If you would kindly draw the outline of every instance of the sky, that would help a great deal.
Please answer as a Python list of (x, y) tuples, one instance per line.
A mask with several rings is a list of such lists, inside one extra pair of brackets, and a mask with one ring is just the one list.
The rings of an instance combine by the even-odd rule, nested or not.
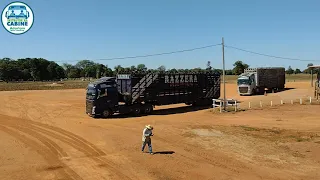
[[(217, 46), (201, 50), (152, 57), (106, 61), (95, 59), (100, 59), (162, 53), (199, 47), (221, 43), (223, 36), (225, 45), (265, 54), (277, 56), (313, 60), (317, 60), (318, 62), (295, 61), (272, 58), (253, 54), (225, 47), (225, 61), (227, 70), (232, 68), (235, 61), (240, 60), (252, 67), (278, 66), (305, 69), (308, 63), (320, 64), (320, 21), (319, 0), (295, 1), (284, 0), (280, 1), (272, 0), (265, 1), (249, 0), (163, 0), (159, 1), (141, 0), (92, 0), (88, 1), (70, 0), (23, 0), (32, 8), (35, 18), (33, 26), (27, 33), (20, 35), (14, 35), (7, 32), (4, 28), (0, 26), (0, 37), (1, 43), (0, 58), (7, 57), (14, 59), (21, 58), (43, 58), (54, 61), (60, 64), (65, 63), (75, 64), (80, 60), (87, 59), (107, 65), (112, 68), (117, 65), (127, 66), (143, 64), (151, 68), (156, 68), (163, 65), (167, 68), (193, 68), (200, 67), (205, 68), (208, 60), (213, 68), (222, 68), (222, 46)], [(12, 1), (6, 0), (0, 0), (0, 8), (2, 9)]]

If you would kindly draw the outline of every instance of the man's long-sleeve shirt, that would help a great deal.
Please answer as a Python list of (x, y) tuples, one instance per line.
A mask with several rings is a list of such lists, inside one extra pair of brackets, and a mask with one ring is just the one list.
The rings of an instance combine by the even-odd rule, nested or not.
[(151, 137), (152, 132), (153, 131), (146, 128), (143, 130), (142, 141), (147, 141), (151, 140), (150, 135)]

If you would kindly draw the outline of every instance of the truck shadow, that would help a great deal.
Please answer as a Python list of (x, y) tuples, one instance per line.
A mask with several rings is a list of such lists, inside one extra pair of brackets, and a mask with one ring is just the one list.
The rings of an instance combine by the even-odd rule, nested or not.
[[(291, 90), (296, 88), (284, 88), (284, 89), (276, 91), (275, 92), (275, 93), (280, 92)], [(272, 94), (272, 91), (268, 92), (270, 93), (271, 92)]]
[(272, 90), (268, 90), (267, 93), (269, 94), (276, 93), (283, 92), (295, 89), (297, 88), (283, 88), (285, 89), (277, 90), (276, 92), (276, 89), (273, 93)]
[[(273, 93), (272, 90), (267, 90), (266, 93), (269, 94), (273, 94), (274, 93), (275, 94), (281, 92), (292, 90), (297, 88), (285, 88), (281, 90), (277, 90), (276, 92), (276, 89)], [(254, 96), (264, 95), (264, 92), (263, 92), (259, 94), (254, 94)]]
[(206, 109), (212, 108), (212, 105), (207, 105), (209, 106), (185, 106), (181, 107), (171, 108), (164, 109), (154, 110), (151, 115), (165, 115), (176, 114), (180, 114), (188, 112), (192, 112)]
[(130, 114), (115, 114), (107, 118), (108, 119), (127, 118), (131, 118), (147, 116), (158, 115), (165, 115), (176, 114), (180, 114), (184, 113), (197, 111), (212, 108), (212, 105), (209, 105), (205, 106), (184, 106), (180, 107), (172, 108), (163, 109), (155, 110), (150, 114), (148, 115), (142, 114), (138, 116), (134, 116)]

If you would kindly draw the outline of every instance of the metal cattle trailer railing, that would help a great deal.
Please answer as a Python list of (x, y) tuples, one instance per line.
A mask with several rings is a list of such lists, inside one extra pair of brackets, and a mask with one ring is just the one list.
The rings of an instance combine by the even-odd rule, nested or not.
[[(188, 105), (212, 105), (212, 99), (220, 97), (220, 74), (214, 73), (136, 73), (134, 74), (118, 74), (116, 78), (104, 78), (104, 80), (99, 80), (88, 85), (86, 109), (86, 113), (92, 116), (101, 115), (107, 117), (112, 114), (117, 113), (123, 114), (130, 113), (137, 115), (143, 112), (148, 114), (152, 111), (154, 106), (184, 103)], [(103, 95), (100, 97), (101, 91)]]

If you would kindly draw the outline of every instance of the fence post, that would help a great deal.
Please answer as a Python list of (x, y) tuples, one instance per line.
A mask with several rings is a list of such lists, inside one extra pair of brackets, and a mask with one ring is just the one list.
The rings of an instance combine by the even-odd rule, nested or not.
[(251, 102), (249, 102), (249, 109), (251, 109)]
[(291, 104), (293, 104), (293, 100), (291, 100)]
[(310, 100), (310, 104), (312, 104), (312, 98), (310, 97), (309, 96)]
[(270, 102), (272, 107), (273, 104), (272, 101)]
[(212, 99), (213, 102), (212, 106), (213, 104), (213, 110), (216, 106), (215, 105), (215, 101), (216, 100)]
[(281, 106), (283, 104), (283, 100), (281, 100)]
[(262, 101), (260, 101), (260, 106), (262, 109)]
[(302, 99), (300, 97), (300, 104), (302, 104)]
[(237, 110), (237, 101), (235, 99), (235, 113)]
[(221, 102), (223, 101), (220, 101), (220, 113), (222, 113), (222, 105)]

